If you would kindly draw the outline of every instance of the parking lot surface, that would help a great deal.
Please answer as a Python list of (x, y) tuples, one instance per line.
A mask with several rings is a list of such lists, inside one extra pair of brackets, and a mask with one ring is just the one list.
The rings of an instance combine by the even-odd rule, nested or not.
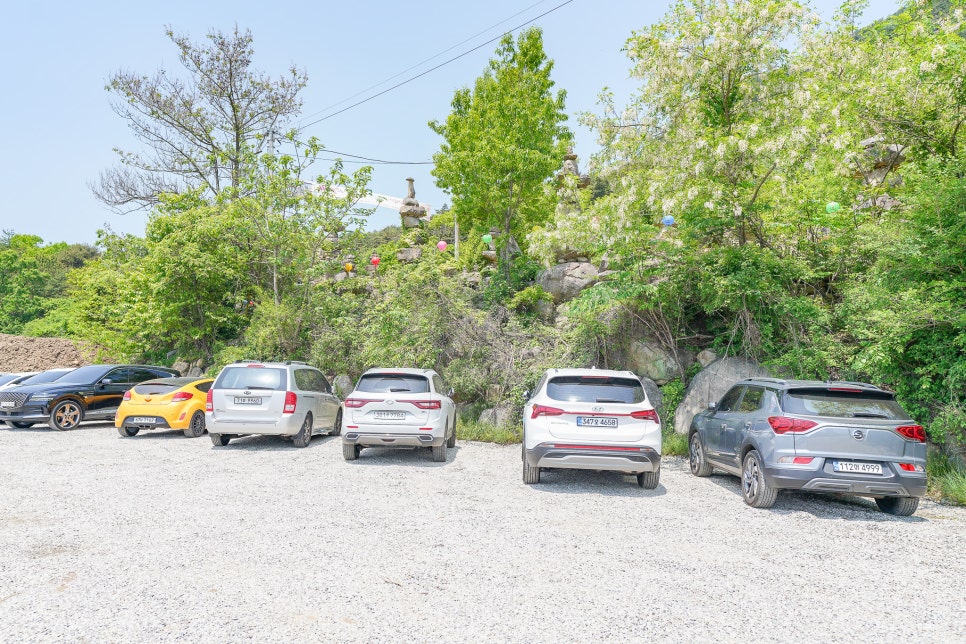
[(0, 641), (424, 641), (893, 641), (966, 642), (966, 509), (923, 502), (914, 517), (898, 518), (879, 513), (871, 501), (783, 493), (771, 510), (755, 510), (742, 503), (736, 478), (718, 474), (705, 480), (691, 476), (683, 459), (664, 459), (661, 485), (651, 492), (638, 488), (633, 477), (612, 473), (550, 471), (533, 487), (521, 483), (520, 447), (459, 442), (445, 463), (433, 463), (428, 451), (365, 450), (357, 462), (344, 462), (339, 438), (318, 437), (304, 450), (276, 438), (250, 437), (214, 449), (207, 437), (188, 439), (179, 432), (157, 432), (122, 439), (109, 424), (99, 423), (60, 433), (41, 425), (25, 430), (0, 427)]

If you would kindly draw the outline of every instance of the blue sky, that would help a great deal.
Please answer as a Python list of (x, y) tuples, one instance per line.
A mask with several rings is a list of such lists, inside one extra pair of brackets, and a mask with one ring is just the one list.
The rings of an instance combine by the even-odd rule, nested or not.
[[(147, 214), (117, 215), (96, 201), (88, 187), (103, 170), (116, 164), (112, 148), (139, 149), (122, 120), (112, 112), (105, 84), (112, 73), (123, 68), (148, 75), (159, 69), (181, 71), (174, 46), (164, 35), (165, 25), (200, 42), (209, 30), (251, 29), (254, 37), (255, 67), (276, 77), (293, 64), (308, 72), (308, 85), (303, 92), (303, 123), (327, 114), (318, 112), (470, 38), (468, 42), (368, 93), (374, 93), (474, 47), (561, 4), (565, 0), (494, 0), (484, 3), (450, 1), (368, 2), (169, 1), (148, 3), (95, 0), (91, 2), (17, 2), (5, 8), (0, 30), (0, 52), (5, 63), (5, 96), (0, 105), (0, 120), (4, 125), (0, 163), (0, 229), (41, 236), (45, 242), (95, 242), (97, 229), (107, 226), (117, 232), (143, 234)], [(631, 32), (662, 18), (670, 1), (575, 0), (532, 23), (543, 28), (546, 53), (556, 62), (553, 75), (558, 87), (567, 90), (567, 107), (582, 169), (596, 148), (593, 133), (576, 123), (577, 113), (597, 110), (597, 96), (606, 85), (625, 98), (636, 88), (628, 78), (629, 62), (620, 50)], [(441, 141), (427, 126), (429, 120), (446, 118), (454, 90), (472, 84), (496, 49), (494, 42), (372, 101), (305, 129), (332, 150), (386, 160), (429, 161)], [(373, 192), (404, 197), (407, 176), (414, 176), (417, 197), (435, 208), (450, 200), (433, 183), (429, 166), (377, 165), (371, 185)], [(888, 15), (898, 7), (893, 0), (872, 0), (862, 22)], [(380, 208), (371, 223), (376, 228), (399, 221), (396, 213)], [(833, 0), (813, 0), (812, 5), (828, 18), (839, 3)]]

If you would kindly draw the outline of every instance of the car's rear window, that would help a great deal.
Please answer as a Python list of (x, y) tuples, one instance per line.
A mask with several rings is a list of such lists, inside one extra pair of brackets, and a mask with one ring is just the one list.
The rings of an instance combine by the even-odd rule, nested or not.
[(890, 393), (832, 391), (817, 389), (808, 390), (789, 390), (782, 399), (782, 407), (786, 413), (832, 417), (853, 418), (873, 418), (895, 420), (907, 420), (909, 416), (892, 397)]
[(428, 379), (423, 376), (408, 374), (378, 373), (380, 374), (365, 374), (360, 380), (356, 388), (358, 392), (375, 393), (426, 393), (430, 391)]
[(551, 379), (547, 385), (547, 394), (549, 398), (560, 401), (571, 402), (622, 403), (632, 404), (642, 402), (647, 398), (640, 382), (634, 379), (615, 377), (577, 376), (560, 376)]
[(214, 386), (215, 389), (253, 389), (285, 391), (287, 387), (286, 371), (282, 368), (264, 367), (226, 367), (219, 375)]
[[(133, 388), (134, 392), (140, 395), (163, 395), (169, 393), (186, 386), (198, 380), (195, 378), (186, 377), (184, 378), (176, 378), (152, 380), (141, 383)], [(201, 391), (208, 391), (206, 389)]]

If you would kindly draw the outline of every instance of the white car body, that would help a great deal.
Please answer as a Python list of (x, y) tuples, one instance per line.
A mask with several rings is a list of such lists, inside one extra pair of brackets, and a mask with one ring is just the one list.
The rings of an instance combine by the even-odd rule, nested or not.
[(434, 370), (423, 369), (388, 368), (384, 369), (371, 369), (361, 376), (354, 390), (343, 403), (343, 445), (347, 460), (353, 460), (362, 447), (426, 447), (444, 451), (446, 446), (452, 447), (455, 441), (456, 421), (456, 407), (450, 396), (451, 392)]
[(639, 484), (646, 488), (655, 488), (659, 479), (662, 441), (660, 419), (647, 397), (640, 379), (633, 372), (596, 369), (551, 369), (546, 372), (524, 408), (523, 421), (524, 430), (523, 443), (524, 483), (538, 483), (543, 468), (608, 470), (637, 475)]

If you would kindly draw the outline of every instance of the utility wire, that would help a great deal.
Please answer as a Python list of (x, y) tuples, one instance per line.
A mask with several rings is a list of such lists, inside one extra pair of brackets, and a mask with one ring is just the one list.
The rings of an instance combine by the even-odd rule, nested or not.
[[(327, 153), (339, 155), (356, 159), (360, 161), (346, 160), (342, 161), (349, 163), (365, 163), (369, 162), (378, 164), (395, 165), (434, 165), (433, 161), (414, 162), (410, 161), (393, 161), (377, 159), (358, 155), (350, 154), (334, 150), (327, 149), (323, 150)], [(335, 161), (335, 158), (320, 159), (320, 160)]]
[(435, 54), (403, 70), (398, 73), (368, 87), (340, 101), (325, 107), (320, 110), (304, 116), (301, 120), (305, 120), (326, 112), (331, 109), (384, 84), (435, 59), (444, 54), (462, 45), (467, 43), (539, 5), (548, 0), (539, 0), (539, 1), (495, 24), (454, 45)]
[(300, 131), (352, 109), (413, 81), (492, 43), (517, 30), (573, 2), (573, 0), (566, 1), (502, 34), (495, 37), (450, 59), (371, 96), (348, 106), (333, 113), (310, 122), (299, 128)]

